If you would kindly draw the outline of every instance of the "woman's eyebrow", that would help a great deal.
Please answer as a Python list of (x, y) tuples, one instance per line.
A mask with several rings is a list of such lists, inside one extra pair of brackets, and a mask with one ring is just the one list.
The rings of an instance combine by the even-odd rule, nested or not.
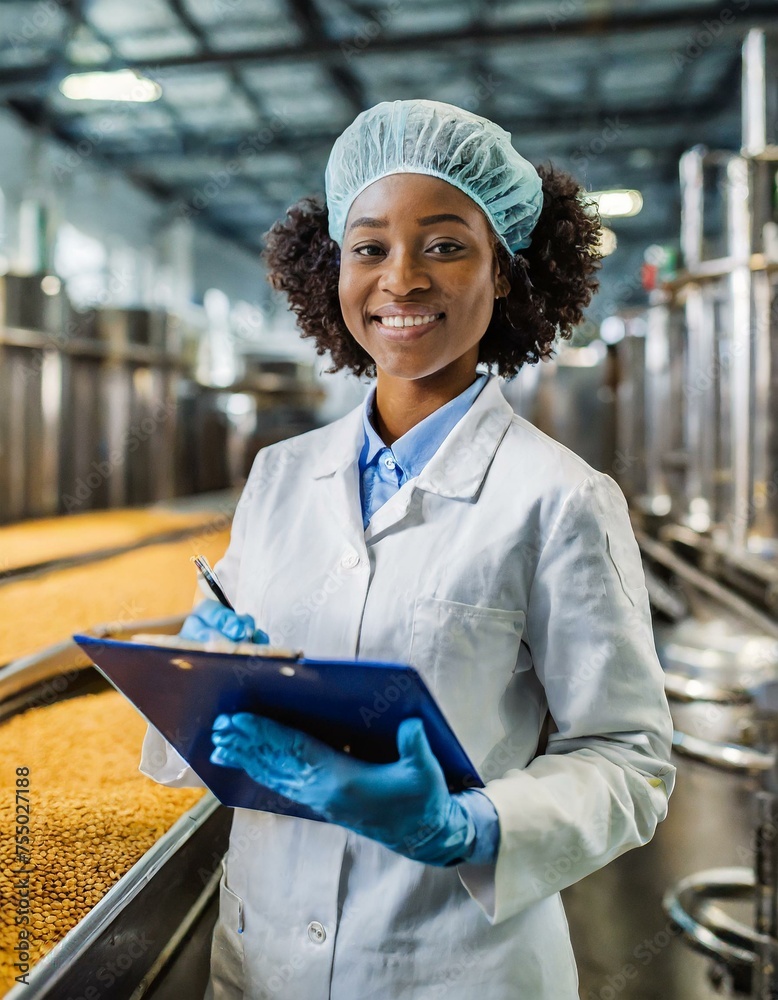
[[(416, 219), (417, 224), (424, 226), (447, 221), (459, 222), (469, 228), (471, 228), (467, 222), (461, 217), (450, 212), (422, 217)], [(357, 227), (362, 226), (374, 228), (382, 228), (388, 226), (388, 220), (384, 218), (361, 217), (353, 221), (349, 227), (349, 231)]]

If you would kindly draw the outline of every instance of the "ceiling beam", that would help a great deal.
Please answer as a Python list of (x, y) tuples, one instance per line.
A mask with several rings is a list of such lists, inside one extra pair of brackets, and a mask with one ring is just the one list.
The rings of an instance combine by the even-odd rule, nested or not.
[[(207, 33), (197, 21), (193, 18), (182, 0), (167, 0), (168, 6), (179, 21), (196, 41), (202, 54), (214, 57), (218, 55), (211, 49)], [(248, 87), (242, 77), (237, 66), (228, 61), (225, 67), (236, 89), (240, 91), (256, 115), (257, 127), (267, 116), (267, 112), (255, 92)]]
[[(726, 24), (721, 20), (722, 8), (719, 2), (693, 7), (679, 7), (635, 14), (620, 13), (551, 21), (548, 17), (512, 25), (469, 24), (466, 28), (453, 31), (429, 31), (396, 35), (383, 33), (372, 39), (358, 57), (397, 52), (436, 51), (467, 45), (502, 46), (508, 44), (586, 39), (669, 31), (703, 31), (706, 20), (722, 27), (718, 40), (741, 35), (747, 27), (778, 24), (778, 4), (773, 0), (758, 0), (736, 14)], [(121, 65), (154, 74), (171, 69), (228, 63), (232, 66), (243, 64), (260, 66), (309, 58), (335, 62), (342, 67), (344, 63), (343, 44), (349, 41), (330, 37), (322, 32), (316, 36), (308, 35), (301, 42), (268, 47), (182, 54), (153, 60), (123, 59)], [(40, 62), (33, 65), (0, 70), (0, 86), (47, 80), (56, 65), (49, 62)], [(111, 62), (90, 67), (97, 70), (116, 67)]]
[[(623, 137), (609, 140), (616, 147), (623, 148), (626, 140), (630, 145), (641, 144), (638, 135), (652, 129), (661, 130), (655, 141), (662, 142), (667, 128), (709, 127), (720, 120), (727, 124), (727, 108), (717, 107), (715, 116), (711, 114), (712, 103), (707, 99), (679, 106), (675, 103), (660, 107), (630, 110), (614, 107), (583, 112), (566, 104), (564, 110), (546, 109), (542, 119), (532, 116), (511, 119), (502, 114), (499, 118), (501, 126), (511, 133), (522, 136), (523, 145), (536, 141), (545, 141), (558, 137), (569, 144), (571, 152), (591, 146), (606, 128), (623, 129)], [(302, 155), (328, 151), (340, 134), (340, 130), (323, 128), (301, 134), (288, 130), (280, 130), (270, 144), (262, 147), (265, 152), (293, 152)], [(163, 148), (160, 136), (152, 136), (153, 148), (141, 148), (142, 136), (136, 134), (131, 146), (111, 146), (104, 140), (102, 147), (106, 157), (114, 162), (123, 163), (181, 156), (180, 148)], [(236, 138), (230, 136), (221, 141), (212, 137), (205, 138), (199, 151), (188, 145), (186, 156), (199, 155), (223, 159), (251, 157), (251, 133)], [(731, 113), (732, 126), (739, 131), (739, 107)], [(675, 142), (678, 138), (667, 131), (666, 142)], [(592, 146), (592, 156), (603, 151)]]
[[(671, 30), (701, 30), (705, 20), (721, 24), (721, 39), (754, 24), (778, 23), (778, 6), (774, 0), (749, 3), (745, 11), (738, 13), (730, 23), (724, 24), (721, 20), (722, 8), (719, 2), (702, 6), (670, 8), (661, 11), (580, 18), (571, 18), (553, 23), (546, 17), (536, 21), (495, 27), (478, 23), (456, 31), (428, 31), (404, 35), (381, 34), (369, 42), (363, 54), (437, 50), (462, 44), (499, 45), (504, 43), (601, 37)], [(343, 59), (342, 40), (330, 38), (323, 33), (292, 45), (234, 50), (220, 54), (216, 61), (228, 60), (232, 63), (250, 62), (259, 65), (311, 56)], [(164, 69), (192, 65), (200, 65), (213, 59), (203, 58), (196, 53), (168, 57), (164, 59), (128, 62), (131, 67)]]
[[(61, 127), (57, 120), (47, 115), (43, 106), (38, 102), (26, 104), (20, 101), (12, 101), (9, 105), (15, 113), (37, 132), (41, 133), (72, 149), (72, 139)], [(131, 169), (124, 169), (120, 171), (138, 188), (158, 202), (162, 206), (169, 205), (178, 198), (176, 189), (142, 173)], [(232, 228), (211, 217), (206, 208), (197, 219), (199, 224), (221, 238), (253, 255), (258, 251), (255, 242), (245, 240)], [(105, 161), (99, 148), (95, 147), (91, 155), (109, 169), (113, 165)]]
[[(287, 0), (287, 5), (293, 19), (298, 26), (306, 44), (316, 44), (316, 40), (327, 35), (327, 26), (312, 0)], [(351, 107), (354, 114), (358, 114), (365, 108), (366, 100), (361, 82), (347, 66), (343, 60), (326, 66), (329, 77), (337, 91), (343, 96)]]

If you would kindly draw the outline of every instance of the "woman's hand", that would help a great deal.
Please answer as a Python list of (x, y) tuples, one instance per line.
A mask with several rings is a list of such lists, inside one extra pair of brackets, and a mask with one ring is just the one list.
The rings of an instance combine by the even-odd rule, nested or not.
[(186, 618), (179, 634), (182, 638), (204, 643), (214, 639), (226, 638), (234, 642), (244, 641), (265, 644), (269, 643), (269, 636), (263, 631), (256, 628), (253, 617), (249, 614), (239, 615), (215, 600), (206, 599)]
[(216, 747), (210, 758), (213, 763), (243, 769), (258, 783), (298, 803), (308, 806), (329, 820), (375, 840), (406, 857), (439, 866), (461, 863), (472, 852), (475, 838), (475, 824), (461, 796), (450, 795), (441, 767), (429, 747), (421, 718), (404, 719), (398, 730), (397, 739), (400, 760), (386, 765), (363, 762), (297, 730), (261, 716), (241, 712), (231, 716), (217, 716), (211, 737)]

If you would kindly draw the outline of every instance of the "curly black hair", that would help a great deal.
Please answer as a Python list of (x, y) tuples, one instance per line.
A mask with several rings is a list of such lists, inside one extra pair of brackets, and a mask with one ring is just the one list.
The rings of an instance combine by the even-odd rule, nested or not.
[[(531, 246), (511, 256), (490, 228), (494, 249), (511, 289), (506, 297), (497, 299), (489, 325), (480, 342), (478, 362), (497, 367), (497, 373), (510, 380), (525, 363), (533, 364), (552, 355), (557, 335), (568, 340), (583, 317), (583, 311), (600, 285), (594, 275), (602, 258), (599, 245), (601, 223), (594, 203), (584, 206), (581, 187), (572, 175), (549, 164), (536, 167), (542, 182), (544, 201), (539, 219), (531, 234)], [(314, 338), (319, 356), (329, 350), (333, 363), (327, 374), (348, 368), (356, 375), (377, 376), (374, 361), (350, 333), (343, 320), (338, 295), (340, 248), (328, 235), (328, 212), (322, 198), (306, 197), (287, 209), (286, 218), (275, 223), (263, 236), (265, 243), (261, 256), (268, 270), (268, 280), (274, 289), (286, 293), (303, 338)]]

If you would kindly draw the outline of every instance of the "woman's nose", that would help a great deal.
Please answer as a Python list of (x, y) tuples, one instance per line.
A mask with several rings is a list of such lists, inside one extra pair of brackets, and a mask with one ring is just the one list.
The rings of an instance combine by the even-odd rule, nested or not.
[(410, 253), (396, 252), (388, 255), (383, 266), (380, 282), (382, 290), (397, 296), (404, 296), (416, 290), (430, 288), (430, 278), (424, 262), (415, 255)]

